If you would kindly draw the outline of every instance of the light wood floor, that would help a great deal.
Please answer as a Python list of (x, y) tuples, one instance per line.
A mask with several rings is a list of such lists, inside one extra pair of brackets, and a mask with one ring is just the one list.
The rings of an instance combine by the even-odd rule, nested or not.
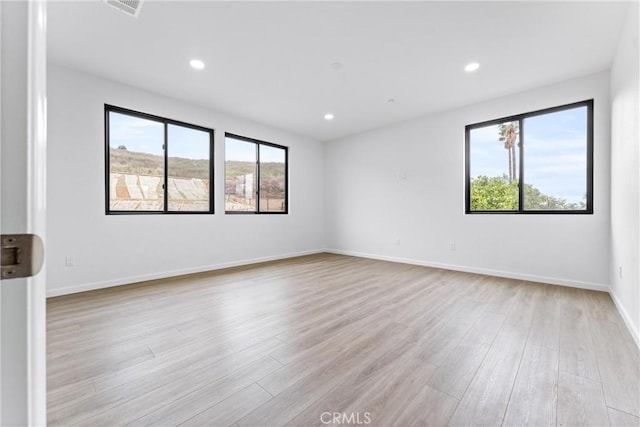
[(337, 421), (375, 425), (640, 425), (639, 353), (608, 295), (604, 293), (335, 255), (323, 254), (49, 299), (48, 303), (48, 420), (50, 425), (293, 425), (316, 426), (333, 419), (332, 413), (338, 413)]

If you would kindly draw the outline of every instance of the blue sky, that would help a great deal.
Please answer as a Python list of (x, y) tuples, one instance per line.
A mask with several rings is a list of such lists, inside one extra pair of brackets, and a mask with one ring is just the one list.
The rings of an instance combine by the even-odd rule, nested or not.
[[(158, 155), (163, 155), (163, 137), (164, 127), (162, 123), (117, 113), (110, 112), (110, 147), (115, 148), (121, 145), (126, 146), (128, 151), (146, 153)], [(168, 141), (169, 157), (177, 157), (193, 159), (209, 159), (209, 133), (195, 129), (168, 124)]]
[(236, 139), (226, 138), (225, 143), (226, 160), (235, 161), (241, 161), (256, 162), (256, 147), (254, 143), (252, 143)]
[[(580, 107), (573, 109), (527, 118), (524, 122), (525, 183), (530, 184), (547, 195), (563, 198), (570, 202), (583, 202), (586, 191), (586, 161), (587, 157), (586, 128), (587, 107)], [(471, 177), (485, 175), (490, 177), (508, 175), (508, 154), (502, 143), (498, 141), (498, 124), (485, 127), (473, 129), (471, 135), (470, 159)], [(518, 153), (516, 149), (516, 160), (518, 160)]]
[[(226, 160), (235, 161), (247, 161), (256, 162), (256, 144), (232, 138), (226, 138), (225, 145), (225, 155)], [(284, 163), (285, 159), (285, 151), (282, 149), (265, 145), (260, 145), (260, 162), (275, 162)]]
[[(110, 147), (115, 148), (124, 144), (128, 151), (145, 153), (163, 156), (163, 124), (158, 122), (114, 112), (110, 112)], [(209, 134), (195, 129), (168, 124), (168, 139), (169, 157), (178, 157), (192, 159), (209, 159)], [(234, 144), (225, 144), (227, 160), (251, 161), (256, 162), (255, 144), (237, 140), (233, 140)], [(260, 145), (260, 152), (261, 162), (277, 162), (284, 163), (284, 150), (268, 146)]]

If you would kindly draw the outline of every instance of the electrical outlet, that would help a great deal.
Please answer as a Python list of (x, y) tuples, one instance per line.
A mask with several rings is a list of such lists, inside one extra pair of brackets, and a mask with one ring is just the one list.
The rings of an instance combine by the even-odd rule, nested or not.
[(401, 239), (399, 238), (398, 237), (395, 241), (395, 243), (397, 246), (401, 245)]
[(66, 256), (65, 259), (65, 267), (73, 267), (75, 264), (75, 260), (73, 256)]
[(454, 243), (450, 243), (450, 251), (456, 251), (456, 244)]

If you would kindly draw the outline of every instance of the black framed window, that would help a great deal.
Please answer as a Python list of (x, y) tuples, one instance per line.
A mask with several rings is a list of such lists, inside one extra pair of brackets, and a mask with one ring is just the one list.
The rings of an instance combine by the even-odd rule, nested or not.
[(225, 137), (225, 212), (230, 213), (277, 214), (286, 214), (288, 210), (288, 148), (283, 146), (227, 133)]
[(485, 213), (514, 213), (537, 214), (549, 213), (593, 214), (593, 99), (570, 104), (465, 126), (465, 198), (465, 210), (466, 214)]
[(213, 196), (213, 154), (214, 130), (194, 125), (105, 104), (106, 178), (106, 214), (202, 213), (209, 214), (214, 213)]

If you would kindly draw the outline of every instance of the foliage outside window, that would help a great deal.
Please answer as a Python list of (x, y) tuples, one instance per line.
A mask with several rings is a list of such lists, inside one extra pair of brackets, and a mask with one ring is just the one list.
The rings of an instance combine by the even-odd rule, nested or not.
[(225, 144), (225, 210), (229, 213), (287, 213), (288, 208), (287, 187), (287, 174), (288, 166), (287, 161), (288, 151), (286, 147), (226, 133)]
[(213, 130), (112, 106), (105, 105), (106, 155), (106, 214), (123, 213), (213, 213), (213, 199), (212, 176)]
[(593, 213), (593, 100), (590, 100), (466, 126), (465, 131), (466, 159), (466, 213)]

